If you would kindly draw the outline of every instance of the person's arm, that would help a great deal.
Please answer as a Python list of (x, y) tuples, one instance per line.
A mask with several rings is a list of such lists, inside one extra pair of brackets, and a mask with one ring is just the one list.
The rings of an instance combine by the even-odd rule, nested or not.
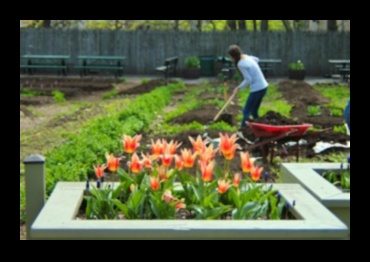
[(236, 87), (233, 92), (234, 93), (238, 92), (239, 89), (244, 89), (248, 86), (250, 85), (251, 81), (251, 77), (247, 69), (248, 68), (243, 67), (239, 68), (239, 69), (242, 74), (244, 79), (239, 85), (239, 86)]
[(259, 63), (259, 58), (254, 56), (249, 55), (251, 56), (250, 57), (254, 60), (255, 60), (256, 63)]

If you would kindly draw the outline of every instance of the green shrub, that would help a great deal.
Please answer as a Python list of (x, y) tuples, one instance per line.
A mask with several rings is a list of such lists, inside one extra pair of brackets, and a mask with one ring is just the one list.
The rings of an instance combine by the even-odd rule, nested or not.
[(200, 68), (200, 61), (198, 57), (196, 56), (190, 56), (185, 58), (185, 67), (188, 68)]
[(58, 103), (61, 103), (65, 101), (64, 93), (60, 91), (56, 90), (55, 90), (53, 91), (52, 92), (54, 101)]
[(114, 98), (118, 96), (118, 90), (116, 89), (113, 90), (104, 94), (103, 97), (104, 101), (106, 99), (109, 99)]
[(296, 63), (293, 62), (289, 64), (289, 69), (292, 70), (304, 70), (305, 68), (303, 63), (299, 60), (298, 59)]
[(148, 78), (144, 78), (141, 80), (141, 84), (146, 84), (150, 81), (149, 80)]
[(337, 125), (339, 126), (334, 126), (333, 131), (335, 132), (347, 134), (347, 127), (346, 129), (345, 125)]

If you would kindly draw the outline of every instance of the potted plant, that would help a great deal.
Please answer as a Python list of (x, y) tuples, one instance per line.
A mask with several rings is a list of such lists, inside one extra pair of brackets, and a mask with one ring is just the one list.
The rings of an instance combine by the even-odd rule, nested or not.
[(305, 73), (306, 75), (304, 64), (299, 60), (298, 59), (296, 63), (293, 62), (289, 64), (289, 68), (288, 73), (289, 79), (299, 80), (303, 80), (305, 77)]
[(185, 68), (183, 72), (183, 76), (184, 78), (193, 79), (199, 78), (200, 72), (200, 61), (198, 57), (196, 56), (190, 56), (185, 58)]

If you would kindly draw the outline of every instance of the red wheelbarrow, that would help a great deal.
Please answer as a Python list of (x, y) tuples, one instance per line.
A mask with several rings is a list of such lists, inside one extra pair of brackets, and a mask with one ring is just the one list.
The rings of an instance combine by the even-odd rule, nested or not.
[[(247, 122), (246, 123), (251, 129), (253, 133), (256, 137), (261, 138), (260, 142), (259, 142), (248, 147), (247, 150), (251, 150), (258, 147), (262, 147), (262, 159), (265, 164), (267, 162), (268, 148), (268, 143), (276, 142), (284, 138), (293, 137), (289, 140), (297, 141), (296, 159), (297, 163), (299, 159), (299, 152), (300, 150), (298, 142), (306, 132), (312, 126), (311, 124), (291, 125), (284, 125), (280, 126), (274, 125), (269, 125), (253, 122)], [(272, 163), (273, 158), (274, 154), (274, 150), (272, 147), (270, 162)]]

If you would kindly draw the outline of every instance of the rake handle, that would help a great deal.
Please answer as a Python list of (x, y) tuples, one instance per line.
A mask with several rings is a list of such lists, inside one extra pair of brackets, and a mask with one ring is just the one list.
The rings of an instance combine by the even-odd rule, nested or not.
[(214, 118), (213, 121), (216, 121), (219, 117), (221, 114), (226, 108), (232, 100), (237, 93), (233, 93), (222, 108), (221, 109)]

